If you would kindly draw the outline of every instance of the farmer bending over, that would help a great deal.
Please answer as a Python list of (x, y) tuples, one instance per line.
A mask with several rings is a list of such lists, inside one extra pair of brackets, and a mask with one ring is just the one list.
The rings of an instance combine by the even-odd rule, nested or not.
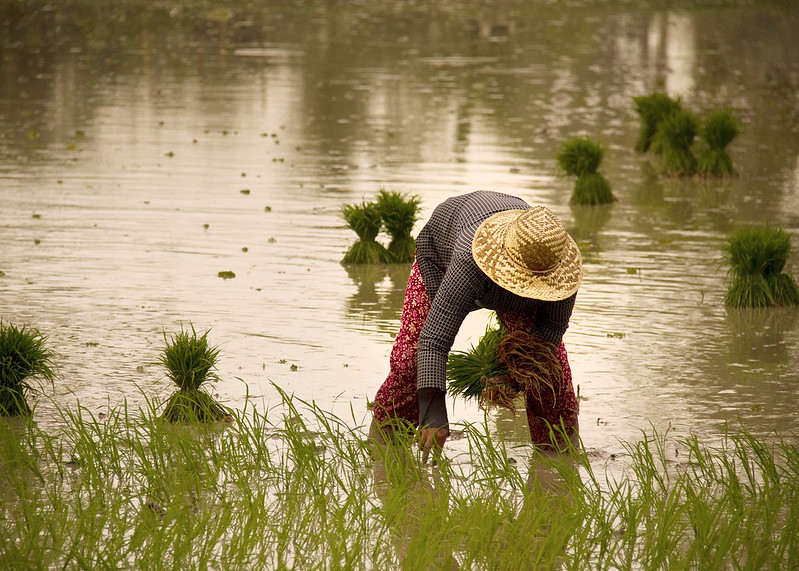
[(525, 371), (509, 367), (512, 378), (501, 379), (525, 393), (528, 424), (533, 443), (547, 448), (552, 446), (550, 427), (561, 428), (576, 445), (578, 428), (578, 403), (573, 388), (570, 369), (562, 339), (568, 325), (582, 277), (582, 259), (577, 245), (551, 211), (543, 206), (530, 206), (520, 198), (489, 191), (477, 191), (448, 199), (436, 208), (416, 240), (416, 255), (405, 294), (400, 326), (390, 357), (390, 373), (375, 395), (370, 439), (380, 439), (392, 419), (403, 419), (420, 428), (420, 446), (426, 451), (443, 445), (449, 435), (446, 401), (446, 369), (449, 353), (461, 325), (468, 313), (483, 307), (495, 311), (509, 336), (520, 333), (526, 341), (517, 342), (511, 352), (524, 360), (544, 348), (554, 369), (544, 387), (522, 383)]

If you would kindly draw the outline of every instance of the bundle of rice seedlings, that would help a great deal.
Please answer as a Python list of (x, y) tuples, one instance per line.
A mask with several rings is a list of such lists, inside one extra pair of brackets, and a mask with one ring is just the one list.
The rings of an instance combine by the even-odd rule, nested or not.
[(340, 263), (346, 264), (370, 264), (389, 263), (393, 261), (393, 255), (381, 244), (376, 239), (380, 231), (382, 224), (381, 212), (376, 203), (363, 201), (359, 204), (341, 206), (341, 212), (347, 224), (358, 235), (358, 239), (349, 249)]
[(168, 377), (177, 385), (179, 390), (171, 396), (166, 405), (161, 417), (170, 422), (210, 422), (223, 420), (229, 413), (228, 409), (215, 401), (202, 387), (209, 381), (219, 380), (214, 371), (219, 353), (218, 347), (209, 345), (207, 337), (210, 329), (199, 336), (191, 324), (191, 331), (182, 329), (170, 337), (164, 332), (165, 346), (159, 362), (166, 368)]
[(696, 159), (691, 150), (698, 128), (698, 122), (696, 118), (690, 111), (682, 109), (673, 113), (660, 122), (658, 129), (655, 135), (653, 145), (662, 151), (664, 172), (676, 175), (693, 175), (697, 170)]
[(453, 351), (449, 355), (447, 364), (448, 392), (452, 395), (460, 395), (467, 399), (479, 399), (481, 395), (487, 379), (506, 377), (509, 373), (507, 367), (500, 362), (496, 349), (505, 333), (505, 328), (500, 324), (496, 325), (492, 322), (487, 326), (486, 331), (476, 345), (472, 345), (471, 349), (465, 352)]
[(700, 174), (719, 177), (735, 174), (731, 159), (726, 150), (727, 146), (739, 135), (739, 125), (732, 112), (728, 109), (712, 111), (703, 123), (700, 135), (703, 145), (697, 157), (697, 169)]
[(725, 298), (725, 305), (732, 307), (766, 307), (786, 305), (799, 305), (799, 289), (793, 277), (782, 272), (791, 252), (790, 234), (779, 228), (767, 226), (752, 226), (739, 229), (728, 238), (726, 250), (729, 267), (729, 274), (731, 278)]
[(387, 249), (393, 256), (396, 263), (408, 263), (413, 262), (415, 255), (415, 241), (411, 234), (413, 228), (419, 217), (418, 213), (421, 199), (414, 195), (410, 196), (394, 191), (388, 191), (380, 189), (376, 201), (384, 225), (391, 238)]
[(31, 382), (35, 377), (52, 383), (54, 379), (54, 354), (46, 345), (47, 338), (37, 330), (24, 327), (18, 328), (12, 324), (0, 322), (0, 416), (32, 416), (32, 410), (26, 399), (27, 393), (33, 392), (37, 389)]
[(664, 119), (681, 109), (681, 103), (680, 99), (673, 99), (666, 94), (661, 92), (656, 92), (649, 95), (634, 97), (633, 99), (636, 111), (641, 119), (642, 123), (640, 134), (635, 146), (636, 151), (642, 153), (650, 151), (657, 151), (657, 149), (652, 149), (653, 140), (660, 124)]
[(480, 341), (467, 352), (451, 352), (447, 365), (448, 387), (449, 393), (469, 399), (477, 398), (481, 408), (503, 407), (515, 411), (515, 399), (521, 394), (533, 393), (540, 398), (543, 391), (551, 391), (554, 398), (562, 381), (563, 371), (556, 349), (553, 345), (523, 331), (509, 333), (501, 325), (493, 328), (489, 326)]
[(574, 204), (607, 204), (614, 200), (609, 182), (597, 171), (604, 156), (604, 150), (602, 146), (587, 137), (576, 137), (564, 143), (556, 158), (561, 169), (568, 175), (577, 177), (574, 190), (570, 202)]

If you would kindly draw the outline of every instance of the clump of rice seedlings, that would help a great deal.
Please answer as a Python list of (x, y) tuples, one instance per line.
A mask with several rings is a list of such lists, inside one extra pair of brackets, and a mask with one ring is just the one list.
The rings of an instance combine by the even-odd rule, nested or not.
[(731, 280), (725, 298), (725, 304), (729, 307), (766, 307), (790, 305), (799, 305), (799, 290), (793, 276), (782, 272), (791, 252), (790, 234), (781, 229), (766, 225), (745, 227), (736, 231), (727, 239), (726, 250)]
[(381, 210), (375, 202), (363, 201), (359, 204), (350, 205), (346, 204), (341, 207), (341, 213), (349, 227), (357, 234), (358, 238), (347, 251), (341, 263), (346, 264), (380, 264), (392, 262), (394, 256), (376, 239), (382, 226)]
[(460, 395), (467, 399), (479, 399), (481, 395), (487, 379), (500, 378), (509, 375), (507, 367), (500, 361), (496, 350), (502, 338), (505, 334), (505, 329), (501, 324), (489, 323), (484, 334), (480, 338), (477, 344), (472, 346), (469, 351), (450, 351), (447, 364), (448, 390), (450, 395), (456, 396)]
[(697, 156), (697, 171), (701, 174), (708, 176), (722, 177), (734, 174), (734, 170), (731, 159), (726, 150), (727, 146), (739, 135), (739, 126), (732, 112), (728, 109), (712, 111), (704, 121), (700, 133), (700, 137), (703, 142), (703, 146)]
[(681, 109), (672, 113), (661, 122), (655, 135), (655, 141), (653, 145), (663, 152), (663, 172), (674, 175), (691, 175), (696, 173), (697, 167), (696, 159), (692, 151), (692, 147), (698, 130), (698, 121), (692, 112)]
[(35, 329), (23, 327), (19, 328), (10, 323), (0, 322), (0, 416), (32, 416), (32, 410), (26, 399), (27, 393), (33, 392), (36, 388), (31, 381), (37, 378), (53, 383), (54, 378), (54, 352), (46, 346), (47, 337)]
[(633, 97), (635, 108), (642, 122), (640, 133), (634, 149), (641, 154), (655, 149), (651, 148), (656, 134), (662, 121), (681, 109), (681, 100), (673, 99), (663, 92), (656, 92), (649, 95)]
[(574, 190), (571, 199), (572, 204), (606, 204), (613, 202), (613, 196), (609, 182), (597, 171), (604, 156), (604, 150), (601, 145), (595, 142), (588, 137), (576, 137), (564, 143), (556, 158), (561, 169), (568, 175), (577, 177)]
[(482, 408), (501, 407), (515, 410), (515, 400), (521, 394), (534, 394), (540, 396), (543, 390), (554, 392), (562, 381), (562, 367), (554, 347), (523, 331), (508, 333), (501, 323), (495, 326), (490, 323), (480, 341), (467, 352), (454, 351), (450, 353), (447, 364), (448, 392), (452, 395), (460, 395), (467, 399), (477, 399)]
[(394, 191), (379, 190), (376, 201), (384, 227), (390, 236), (388, 250), (393, 256), (396, 263), (408, 263), (413, 262), (415, 255), (415, 241), (411, 234), (413, 228), (419, 217), (419, 207), (422, 200), (417, 196), (410, 196)]
[(229, 413), (228, 409), (217, 402), (203, 388), (206, 383), (219, 379), (214, 372), (219, 353), (218, 347), (209, 345), (207, 337), (210, 329), (199, 336), (192, 324), (191, 331), (182, 329), (170, 337), (164, 331), (165, 346), (159, 361), (167, 370), (167, 375), (178, 387), (178, 391), (173, 394), (167, 402), (161, 417), (170, 422), (210, 422), (223, 420)]

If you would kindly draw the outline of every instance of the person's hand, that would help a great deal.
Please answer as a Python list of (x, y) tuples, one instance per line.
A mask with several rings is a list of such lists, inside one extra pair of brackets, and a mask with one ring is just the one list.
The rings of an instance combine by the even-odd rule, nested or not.
[(448, 427), (426, 427), (421, 430), (418, 441), (419, 446), (422, 451), (422, 463), (426, 462), (431, 450), (436, 452), (441, 450), (450, 433)]

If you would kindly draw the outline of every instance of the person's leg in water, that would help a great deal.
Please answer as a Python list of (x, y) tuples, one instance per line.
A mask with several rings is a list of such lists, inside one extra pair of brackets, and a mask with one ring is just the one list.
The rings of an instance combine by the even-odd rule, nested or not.
[(400, 328), (394, 342), (390, 356), (390, 371), (387, 378), (378, 390), (373, 403), (373, 419), (369, 434), (369, 439), (383, 443), (391, 426), (396, 426), (397, 420), (406, 421), (414, 428), (418, 423), (417, 364), (417, 355), (418, 339), (430, 309), (430, 301), (416, 262), (412, 266), (405, 294), (401, 316)]
[[(561, 383), (554, 391), (542, 390), (539, 395), (534, 391), (530, 391), (525, 395), (528, 426), (533, 444), (545, 450), (565, 449), (564, 434), (575, 448), (579, 445), (579, 404), (574, 389), (571, 371), (565, 346), (562, 342), (557, 350), (563, 374)], [(497, 313), (508, 333), (516, 331), (530, 331), (536, 314), (520, 314), (515, 312)]]

